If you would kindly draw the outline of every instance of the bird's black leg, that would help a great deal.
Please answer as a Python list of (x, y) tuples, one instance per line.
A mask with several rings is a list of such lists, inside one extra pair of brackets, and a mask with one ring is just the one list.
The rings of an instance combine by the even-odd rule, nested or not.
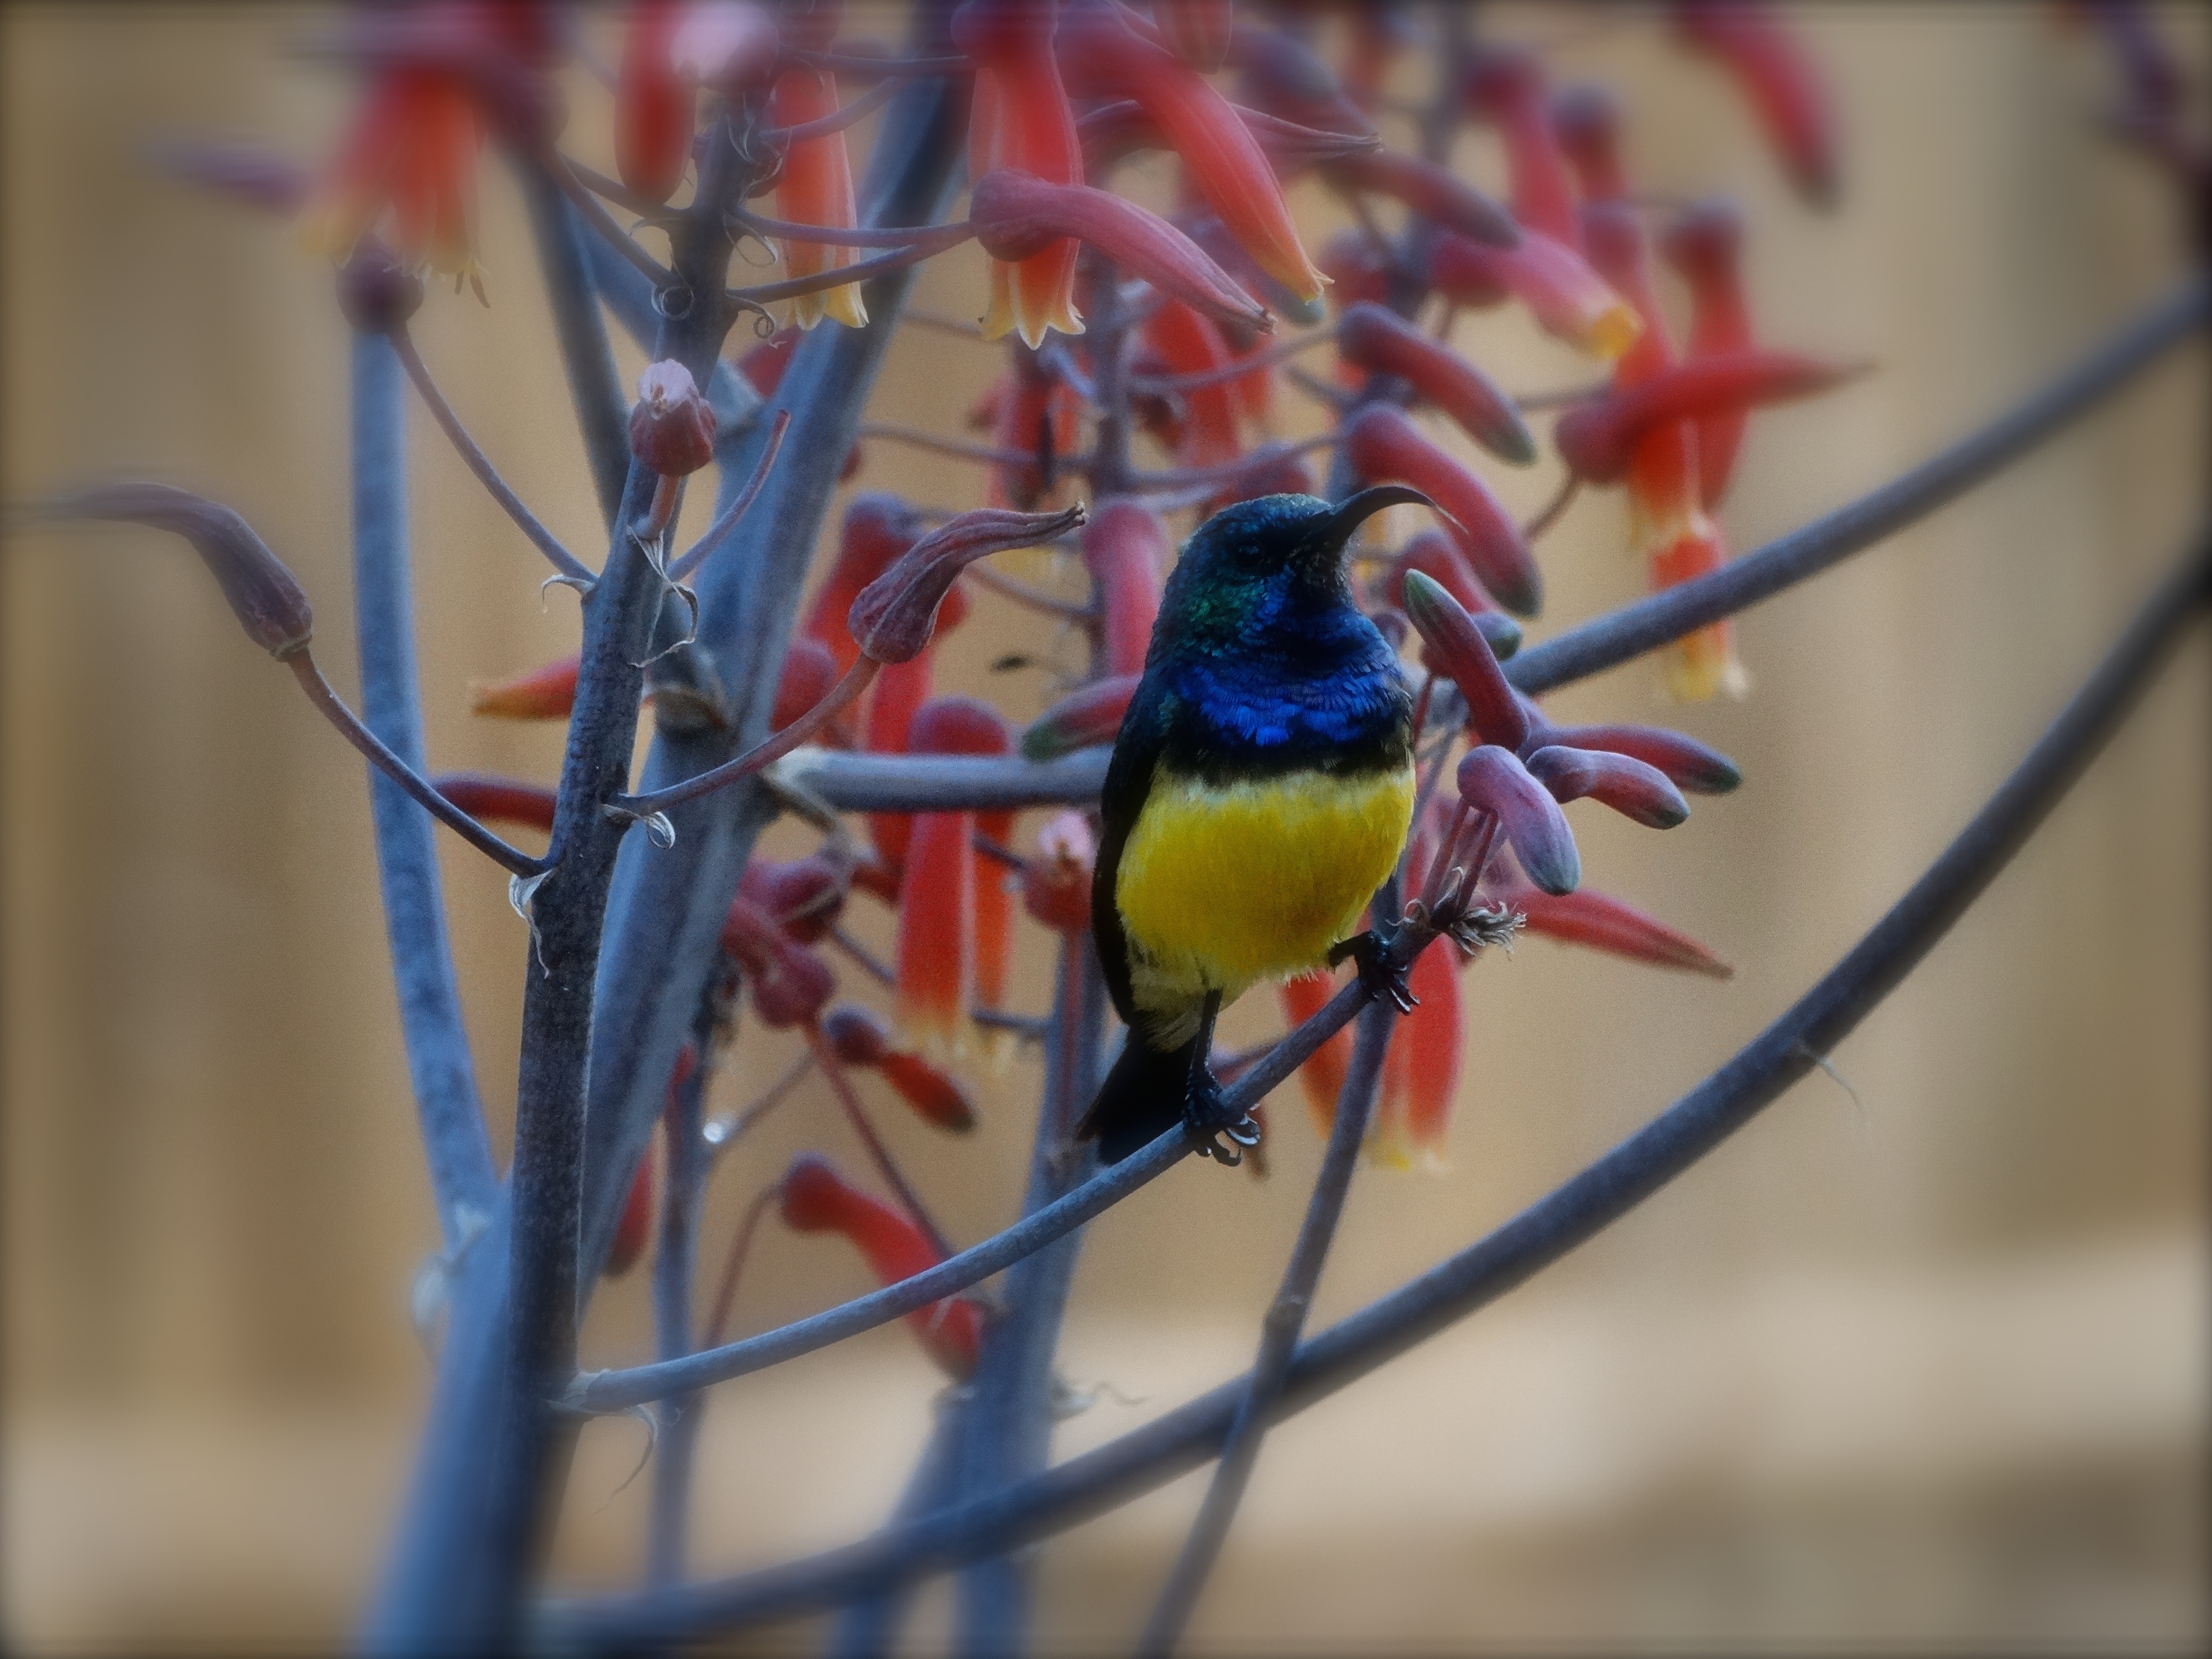
[(1359, 979), (1374, 998), (1389, 998), (1402, 1013), (1409, 1013), (1419, 1005), (1410, 990), (1407, 970), (1391, 962), (1389, 942), (1380, 932), (1371, 929), (1332, 945), (1327, 960), (1333, 968), (1348, 957), (1355, 961)]
[[(1224, 1107), (1222, 1087), (1211, 1071), (1209, 1063), (1214, 1028), (1222, 997), (1219, 990), (1208, 992), (1200, 1016), (1199, 1032), (1193, 1042), (1183, 1107), (1185, 1126), (1201, 1156), (1210, 1157), (1229, 1167), (1242, 1163), (1242, 1148), (1258, 1145), (1260, 1127), (1248, 1114)], [(1234, 1146), (1224, 1146), (1219, 1137), (1225, 1135)]]

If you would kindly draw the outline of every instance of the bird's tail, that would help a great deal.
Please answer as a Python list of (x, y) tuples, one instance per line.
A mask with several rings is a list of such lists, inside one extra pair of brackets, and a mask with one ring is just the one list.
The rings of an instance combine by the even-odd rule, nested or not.
[(1079, 1139), (1097, 1139), (1101, 1162), (1116, 1164), (1182, 1121), (1196, 1036), (1171, 1052), (1156, 1049), (1132, 1030), (1077, 1132)]

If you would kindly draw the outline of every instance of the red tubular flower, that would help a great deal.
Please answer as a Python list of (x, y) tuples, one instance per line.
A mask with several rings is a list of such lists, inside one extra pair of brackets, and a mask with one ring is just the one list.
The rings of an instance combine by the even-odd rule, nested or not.
[(1073, 237), (1097, 246), (1132, 274), (1216, 319), (1267, 330), (1273, 325), (1266, 309), (1242, 290), (1215, 261), (1179, 229), (1133, 203), (1084, 185), (1054, 185), (1016, 169), (1000, 167), (976, 180), (970, 191), (970, 219), (982, 248), (995, 259), (1018, 263), (1042, 252), (1060, 238)]
[(1417, 570), (1441, 586), (1468, 612), (1477, 614), (1496, 611), (1495, 605), (1451, 538), (1443, 530), (1431, 526), (1419, 532), (1393, 559), (1383, 576), (1377, 595), (1382, 601), (1403, 611), (1406, 604), (1403, 593), (1406, 574)]
[[(1696, 427), (1687, 420), (1656, 425), (1636, 441), (1628, 469), (1632, 549), (1644, 556), (1654, 588), (1665, 588), (1720, 567), (1726, 558), (1718, 532), (1701, 507)], [(1675, 354), (1654, 293), (1645, 237), (1632, 210), (1623, 204), (1597, 203), (1583, 211), (1584, 241), (1592, 264), (1644, 320), (1644, 331), (1616, 367), (1613, 392), (1620, 395), (1656, 378), (1676, 364)], [(1723, 690), (1739, 696), (1747, 683), (1735, 654), (1733, 625), (1724, 618), (1680, 641), (1668, 671), (1670, 689), (1685, 700), (1704, 700)]]
[(888, 1028), (871, 1012), (856, 1005), (844, 1004), (830, 1010), (822, 1021), (822, 1034), (841, 1062), (848, 1066), (877, 1071), (906, 1104), (933, 1126), (955, 1133), (968, 1133), (977, 1121), (971, 1097), (957, 1079), (921, 1055), (894, 1046)]
[[(890, 665), (878, 673), (870, 692), (862, 736), (862, 748), (872, 754), (902, 754), (907, 752), (915, 714), (928, 700), (934, 688), (931, 652), (926, 651), (907, 662)], [(872, 813), (867, 819), (869, 838), (891, 880), (893, 898), (902, 878), (913, 823), (913, 816), (904, 813)]]
[(848, 507), (842, 525), (838, 554), (801, 627), (804, 634), (827, 647), (840, 675), (850, 668), (860, 653), (846, 625), (846, 617), (858, 595), (921, 538), (927, 527), (908, 503), (894, 495), (871, 491), (854, 495)]
[[(1176, 459), (1191, 467), (1213, 467), (1235, 460), (1243, 451), (1236, 392), (1229, 380), (1218, 380), (1181, 392), (1185, 412)], [(1173, 374), (1196, 374), (1225, 369), (1235, 362), (1218, 331), (1209, 320), (1180, 301), (1167, 299), (1158, 305), (1143, 324), (1143, 339)]]
[(771, 1029), (789, 1029), (814, 1020), (836, 991), (835, 975), (816, 951), (794, 941), (766, 909), (740, 893), (726, 913), (720, 937), (722, 950), (740, 967), (758, 1017)]
[(813, 637), (793, 638), (787, 650), (770, 719), (770, 729), (778, 731), (793, 723), (821, 701), (838, 678), (840, 671), (829, 646)]
[(1346, 308), (1337, 325), (1337, 347), (1342, 357), (1367, 371), (1395, 375), (1407, 380), (1425, 400), (1439, 409), (1488, 451), (1516, 465), (1530, 464), (1537, 458), (1534, 441), (1513, 401), (1474, 366), (1382, 306), (1362, 303)]
[[(1306, 126), (1253, 108), (1231, 106), (1267, 154), (1279, 177), (1286, 179), (1307, 168), (1380, 148), (1380, 139), (1370, 134), (1350, 134)], [(1116, 164), (1136, 152), (1170, 149), (1167, 137), (1140, 104), (1127, 100), (1099, 105), (1076, 122), (1077, 132), (1083, 143), (1086, 177), (1101, 179)]]
[(1749, 0), (1676, 0), (1672, 9), (1675, 28), (1685, 43), (1713, 57), (1735, 79), (1748, 100), (1794, 187), (1808, 204), (1823, 209), (1832, 207), (1839, 193), (1838, 132), (1831, 100), (1820, 74), (1774, 8)]
[[(861, 1255), (881, 1285), (894, 1285), (938, 1265), (943, 1259), (920, 1227), (907, 1216), (845, 1182), (825, 1158), (805, 1152), (794, 1158), (781, 1183), (780, 1212), (786, 1224), (799, 1232), (834, 1231), (844, 1237)], [(930, 1356), (956, 1381), (965, 1381), (975, 1370), (981, 1340), (981, 1318), (971, 1303), (949, 1297), (908, 1313), (905, 1319)]]
[(1517, 523), (1482, 480), (1427, 438), (1403, 412), (1391, 404), (1375, 403), (1364, 406), (1344, 428), (1343, 451), (1353, 471), (1368, 483), (1403, 483), (1424, 492), (1451, 521), (1454, 540), (1489, 591), (1507, 611), (1528, 616), (1540, 606), (1541, 580)]
[(1152, 19), (1164, 43), (1183, 62), (1200, 72), (1210, 73), (1220, 68), (1227, 55), (1234, 21), (1234, 0), (1155, 0)]
[[(980, 180), (997, 168), (1012, 168), (1054, 185), (1081, 185), (1085, 176), (1083, 150), (1052, 49), (1056, 9), (1050, 0), (969, 0), (954, 14), (954, 40), (977, 66), (969, 137), (969, 177)], [(1085, 328), (1074, 302), (1074, 283), (1079, 244), (1064, 236), (1020, 261), (993, 261), (990, 305), (982, 323), (986, 338), (996, 339), (1014, 330), (1031, 349), (1042, 344), (1048, 328), (1075, 336)]]
[(1315, 494), (1312, 478), (1301, 459), (1278, 447), (1255, 452), (1238, 468), (1225, 485), (1204, 505), (1203, 517), (1237, 502), (1273, 494)]
[(1624, 201), (1629, 193), (1620, 155), (1620, 110), (1617, 98), (1608, 88), (1593, 82), (1563, 88), (1553, 99), (1550, 112), (1553, 133), (1562, 152), (1574, 171), (1583, 203)]
[(1151, 510), (1132, 499), (1114, 499), (1099, 503), (1081, 538), (1082, 557), (1091, 578), (1102, 618), (1103, 670), (1111, 678), (1141, 672), (1159, 606), (1162, 568), (1170, 550), (1166, 528)]
[[(620, 1277), (626, 1273), (641, 1255), (651, 1236), (655, 1212), (657, 1157), (654, 1147), (649, 1144), (638, 1165), (607, 1251), (604, 1269), (605, 1277)], [(688, 1043), (684, 1053), (692, 1053)], [(672, 1079), (672, 1091), (678, 1085)]]
[(1577, 240), (1568, 171), (1549, 119), (1547, 78), (1541, 61), (1530, 51), (1498, 46), (1481, 52), (1468, 70), (1465, 88), (1472, 112), (1499, 126), (1506, 155), (1511, 215), (1524, 233), (1534, 231), (1570, 246)]
[(1028, 860), (1022, 877), (1023, 904), (1031, 917), (1054, 932), (1077, 936), (1088, 933), (1091, 924), (1091, 890), (1096, 855), (1095, 839), (1083, 814), (1071, 811), (1058, 813), (1039, 830), (1036, 855)]
[(1630, 757), (1606, 751), (1591, 751), (1550, 744), (1531, 752), (1525, 763), (1528, 770), (1562, 804), (1586, 797), (1595, 799), (1649, 828), (1672, 828), (1686, 819), (1690, 811), (1678, 790), (1662, 772)]
[[(1333, 1127), (1336, 1107), (1348, 1067), (1353, 1040), (1352, 1027), (1348, 1024), (1328, 1038), (1298, 1069), (1297, 1079), (1320, 1133), (1326, 1137)], [(1285, 1018), (1294, 1028), (1319, 1012), (1334, 994), (1338, 988), (1334, 976), (1324, 970), (1286, 980), (1279, 989)]]
[(301, 241), (310, 250), (342, 261), (373, 228), (386, 243), (410, 263), (481, 284), (477, 246), (476, 164), (484, 140), (483, 125), (464, 76), (453, 70), (404, 59), (380, 69), (336, 155), (321, 177), (301, 223)]
[(1447, 169), (1425, 159), (1401, 152), (1381, 149), (1350, 155), (1327, 164), (1323, 173), (1340, 190), (1385, 196), (1403, 204), (1411, 212), (1478, 243), (1509, 249), (1519, 243), (1522, 232), (1505, 209)]
[(1048, 761), (1083, 748), (1114, 741), (1141, 676), (1134, 672), (1096, 681), (1054, 704), (1024, 732), (1019, 748), (1024, 757), (1035, 762)]
[(1644, 331), (1644, 323), (1632, 306), (1611, 287), (1570, 244), (1525, 228), (1520, 243), (1510, 250), (1489, 247), (1449, 232), (1437, 235), (1430, 248), (1427, 275), (1430, 284), (1453, 303), (1479, 308), (1493, 305), (1508, 295), (1522, 301), (1543, 331), (1589, 355), (1611, 362), (1629, 350)]
[[(913, 815), (900, 893), (896, 972), (897, 1022), (911, 1040), (927, 1050), (960, 1053), (967, 1045), (966, 1014), (988, 970), (1003, 978), (1005, 944), (1010, 920), (1004, 885), (979, 880), (975, 848), (975, 815), (966, 812), (927, 812)], [(996, 711), (970, 697), (945, 697), (927, 703), (915, 716), (908, 746), (910, 753), (1001, 754), (1012, 747), (1011, 735)], [(986, 949), (998, 952), (995, 963), (983, 963)]]
[(1446, 1167), (1443, 1144), (1457, 1091), (1464, 1042), (1461, 988), (1455, 952), (1441, 942), (1422, 951), (1407, 973), (1408, 988), (1418, 1006), (1397, 1022), (1390, 1038), (1374, 1115), (1363, 1148), (1370, 1161), (1384, 1168), (1404, 1170), (1418, 1167), (1439, 1172)]
[[(1751, 349), (1754, 335), (1741, 270), (1741, 212), (1726, 198), (1715, 198), (1696, 204), (1669, 227), (1661, 242), (1662, 255), (1690, 286), (1692, 314), (1688, 349), (1692, 361)], [(1701, 504), (1711, 513), (1726, 494), (1747, 422), (1747, 410), (1708, 415), (1698, 423), (1698, 442)]]
[(1078, 448), (1082, 410), (1079, 399), (1029, 353), (1017, 350), (1012, 368), (997, 380), (987, 398), (992, 446), (1030, 458), (1020, 463), (994, 463), (988, 471), (987, 501), (992, 507), (1024, 512), (1061, 501), (1072, 482), (1071, 476), (1058, 472), (1056, 461)]
[(572, 712), (580, 668), (580, 655), (573, 654), (503, 682), (475, 684), (471, 689), (471, 710), (475, 714), (514, 720), (567, 719)]
[(1088, 6), (1070, 17), (1060, 38), (1062, 66), (1113, 94), (1135, 100), (1154, 118), (1185, 163), (1191, 180), (1223, 222), (1260, 266), (1303, 299), (1319, 298), (1325, 280), (1305, 255), (1277, 178), (1263, 149), (1232, 108), (1203, 77), (1164, 47), (1141, 39), (1115, 9)]
[(551, 789), (519, 781), (484, 774), (458, 772), (435, 775), (429, 780), (434, 788), (459, 809), (481, 821), (509, 823), (550, 833), (555, 817), (556, 796)]
[[(836, 228), (851, 228), (859, 223), (845, 133), (838, 131), (788, 145), (776, 190), (779, 216), (792, 222)], [(801, 65), (779, 74), (769, 100), (769, 120), (776, 125), (799, 125), (833, 115), (840, 104), (835, 75)], [(801, 329), (811, 329), (825, 317), (850, 327), (866, 326), (868, 319), (857, 283), (797, 296), (793, 301), (794, 317)], [(831, 244), (794, 240), (785, 243), (782, 256), (790, 277), (800, 278), (828, 270), (859, 258), (855, 250)], [(798, 46), (814, 50), (825, 49), (836, 31), (841, 5), (823, 0), (807, 11), (787, 15)]]
[[(1273, 365), (1261, 362), (1250, 370), (1228, 382), (1243, 417), (1264, 432), (1272, 430), (1276, 377)], [(1253, 331), (1219, 327), (1232, 358), (1259, 357), (1267, 349), (1264, 339)]]
[(618, 173), (626, 188), (653, 201), (665, 202), (679, 185), (690, 149), (693, 128), (693, 91), (676, 70), (672, 50), (684, 9), (679, 0), (634, 0), (629, 10), (616, 96), (616, 152)]
[(1501, 902), (1522, 915), (1525, 931), (1567, 943), (1584, 945), (1632, 960), (1724, 979), (1732, 977), (1734, 969), (1701, 943), (1615, 897), (1586, 887), (1567, 895), (1553, 896), (1522, 884), (1499, 896)]
[(1647, 434), (1672, 423), (1688, 422), (1695, 428), (1698, 459), (1704, 459), (1703, 436), (1709, 425), (1723, 420), (1741, 423), (1750, 410), (1802, 398), (1831, 389), (1862, 372), (1861, 367), (1798, 353), (1750, 349), (1717, 352), (1657, 370), (1630, 386), (1574, 405), (1562, 415), (1553, 432), (1562, 459), (1585, 482), (1609, 485), (1626, 477)]
[(1557, 895), (1573, 891), (1580, 882), (1580, 860), (1574, 838), (1557, 801), (1510, 749), (1486, 744), (1471, 749), (1460, 763), (1456, 775), (1459, 793), (1471, 808), (1492, 814), (1499, 822), (1504, 836), (1530, 879), (1542, 890)]
[(1468, 723), (1480, 741), (1516, 751), (1525, 747), (1533, 727), (1528, 705), (1506, 680), (1490, 645), (1471, 615), (1441, 583), (1421, 570), (1407, 569), (1400, 583), (1401, 605), (1440, 670), (1456, 684), (1468, 708)]
[(756, 857), (749, 861), (740, 880), (738, 894), (770, 917), (790, 939), (803, 945), (816, 943), (828, 933), (841, 913), (848, 878), (838, 862), (820, 853), (799, 860), (781, 861)]

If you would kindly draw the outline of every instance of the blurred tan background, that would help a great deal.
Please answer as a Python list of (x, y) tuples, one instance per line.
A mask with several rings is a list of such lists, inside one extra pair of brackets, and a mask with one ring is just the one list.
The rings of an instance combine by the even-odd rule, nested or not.
[[(2205, 1639), (2207, 645), (2200, 629), (2125, 732), (1984, 902), (1819, 1076), (1637, 1215), (1504, 1303), (1275, 1435), (1193, 1638), (1248, 1651), (1808, 1644), (2198, 1647)], [(340, 1641), (380, 1557), (430, 1374), (405, 1316), (410, 1275), (435, 1242), (386, 969), (360, 763), (235, 630), (189, 555), (150, 532), (15, 538), (0, 557), (5, 625), (4, 1631), (17, 1649)], [(1577, 809), (1589, 878), (1704, 938), (1739, 969), (1722, 985), (1534, 942), (1470, 970), (1470, 1060), (1446, 1176), (1362, 1173), (1316, 1317), (1334, 1319), (1504, 1218), (1662, 1107), (1785, 1006), (1889, 904), (2014, 763), (2199, 520), (2206, 431), (2201, 344), (1989, 488), (1743, 621), (1748, 701), (1670, 710), (1647, 662), (1559, 695), (1561, 719), (1667, 718), (1733, 753), (1747, 782), (1663, 838)], [(1848, 125), (1845, 208), (1816, 218), (1786, 199), (1738, 97), (1642, 13), (1496, 10), (1485, 27), (1558, 41), (1557, 73), (1608, 79), (1626, 100), (1636, 173), (1653, 191), (1735, 192), (1750, 209), (1753, 301), (1771, 343), (1880, 359), (1880, 374), (1833, 398), (1757, 419), (1724, 527), (1746, 549), (1888, 477), (2038, 384), (2173, 278), (2181, 247), (2161, 184), (2092, 131), (2109, 65), (2039, 6), (1804, 12)], [(235, 504), (293, 564), (319, 605), (328, 671), (352, 686), (343, 337), (323, 269), (276, 224), (154, 177), (142, 149), (162, 132), (249, 136), (319, 156), (347, 106), (343, 81), (284, 55), (311, 11), (12, 6), (4, 10), (6, 495), (102, 473), (162, 476)], [(1062, 1351), (1070, 1381), (1112, 1387), (1059, 1436), (1062, 1453), (1103, 1441), (1245, 1364), (1318, 1151), (1285, 1097), (1267, 1183), (1188, 1166), (1090, 1230)], [(926, 1430), (936, 1375), (896, 1327), (715, 1393), (705, 1433), (696, 1564), (730, 1571), (848, 1537), (884, 1513)], [(575, 611), (416, 409), (410, 411), (422, 669), (434, 763), (553, 776), (562, 734), (471, 720), (465, 687), (573, 649)], [(425, 355), (481, 441), (538, 512), (585, 550), (599, 534), (519, 202), (495, 162), (484, 193), (492, 308), (439, 294), (416, 323)], [(1074, 1647), (1128, 1640), (1197, 1499), (1196, 1476), (1048, 1546), (1042, 1633)], [(1030, 1056), (981, 1079), (987, 1122), (964, 1142), (884, 1115), (900, 1155), (963, 1242), (1015, 1214), (1038, 1074)], [(496, 872), (445, 838), (453, 933), (496, 1146), (508, 1136), (525, 937)], [(562, 1555), (573, 1579), (613, 1582), (635, 1571), (647, 1481), (618, 1492), (643, 1437), (619, 1419), (586, 1435)], [(1543, 545), (1554, 629), (1635, 595), (1618, 503), (1585, 498)], [(997, 368), (992, 349), (917, 329), (895, 344), (872, 414), (951, 425)], [(841, 1245), (769, 1231), (739, 1301), (755, 1329), (866, 1287)], [(814, 1085), (716, 1177), (708, 1245), (797, 1146), (855, 1154)], [(1588, 371), (1515, 313), (1464, 319), (1458, 343), (1512, 388), (1572, 384)], [(945, 674), (1025, 720), (1048, 697), (1042, 676), (986, 672), (1024, 629), (983, 595)], [(975, 469), (871, 442), (860, 483), (957, 507), (981, 498)], [(642, 1273), (599, 1296), (586, 1363), (627, 1363), (649, 1342)], [(974, 315), (981, 270), (971, 247), (930, 267), (921, 302)], [(786, 1055), (753, 1036), (715, 1103), (737, 1105)], [(604, 160), (605, 116), (579, 79), (570, 143)], [(1516, 507), (1534, 509), (1552, 475), (1486, 471)], [(1271, 998), (1236, 1010), (1230, 1041), (1273, 1029)], [(1046, 983), (1044, 942), (1024, 935), (1016, 986)], [(1493, 139), (1471, 133), (1464, 165), (1500, 184)], [(1317, 238), (1341, 210), (1309, 185), (1297, 200)], [(2203, 15), (2164, 16), (2201, 67)], [(887, 945), (887, 919), (858, 901), (858, 929)], [(890, 34), (896, 21), (855, 9), (850, 33)], [(1286, 389), (1285, 430), (1316, 423)], [(945, 1629), (939, 1586), (918, 1631)]]

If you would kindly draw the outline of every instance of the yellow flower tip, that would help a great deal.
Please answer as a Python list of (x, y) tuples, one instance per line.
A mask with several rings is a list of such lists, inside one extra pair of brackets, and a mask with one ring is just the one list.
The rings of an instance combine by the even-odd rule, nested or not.
[(1367, 1161), (1375, 1167), (1398, 1172), (1409, 1171), (1416, 1166), (1413, 1153), (1401, 1130), (1377, 1127), (1370, 1130), (1364, 1149)]
[(1636, 343), (1645, 326), (1638, 313), (1624, 302), (1615, 300), (1593, 319), (1584, 333), (1584, 344), (1589, 354), (1608, 362), (1615, 362)]
[(1739, 700), (1749, 692), (1749, 676), (1735, 655), (1731, 643), (1711, 640), (1705, 629), (1680, 641), (1668, 671), (1668, 690), (1679, 702), (1706, 702), (1720, 694)]
[(1423, 1148), (1419, 1157), (1418, 1166), (1422, 1174), (1431, 1176), (1443, 1176), (1449, 1174), (1452, 1167), (1449, 1157), (1439, 1146)]

